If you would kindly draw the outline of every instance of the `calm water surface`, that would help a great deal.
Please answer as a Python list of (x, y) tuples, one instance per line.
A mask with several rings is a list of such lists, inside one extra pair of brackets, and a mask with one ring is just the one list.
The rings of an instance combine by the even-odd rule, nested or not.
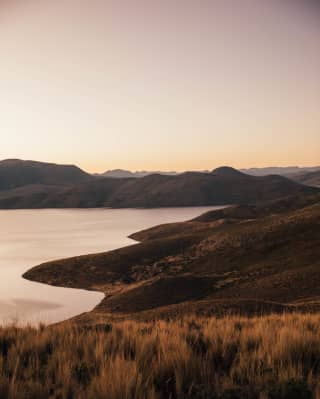
[(126, 237), (136, 231), (162, 223), (181, 221), (193, 218), (214, 207), (196, 207), (192, 208), (174, 208), (141, 210), (129, 209), (115, 210), (111, 209), (71, 210), (28, 210), (0, 211), (0, 323), (8, 323), (15, 321), (35, 323), (40, 322), (50, 323), (60, 321), (92, 309), (102, 300), (104, 294), (82, 290), (53, 287), (43, 284), (35, 283), (22, 279), (21, 275), (32, 266), (54, 259), (105, 251), (114, 249), (135, 243)]

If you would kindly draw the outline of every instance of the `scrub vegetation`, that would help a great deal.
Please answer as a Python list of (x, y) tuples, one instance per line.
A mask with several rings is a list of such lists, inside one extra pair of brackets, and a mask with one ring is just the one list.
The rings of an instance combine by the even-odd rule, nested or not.
[(103, 398), (114, 399), (179, 399), (183, 398), (214, 399), (303, 399), (320, 398), (320, 314), (311, 314), (292, 313), (255, 317), (228, 316), (218, 317), (186, 316), (182, 318), (144, 322), (132, 321), (122, 321), (92, 326), (69, 323), (48, 327), (41, 326), (37, 328), (9, 326), (0, 328), (0, 397), (16, 399), (60, 398), (95, 399)]

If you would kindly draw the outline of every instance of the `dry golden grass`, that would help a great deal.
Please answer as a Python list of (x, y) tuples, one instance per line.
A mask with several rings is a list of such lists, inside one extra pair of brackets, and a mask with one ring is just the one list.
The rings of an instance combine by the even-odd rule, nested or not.
[(94, 327), (77, 327), (67, 324), (55, 327), (19, 328), (13, 326), (0, 328), (0, 398), (29, 399), (47, 398), (112, 399), (137, 399), (200, 398), (213, 399), (220, 398), (295, 399), (320, 398), (320, 314), (286, 314), (250, 318), (227, 316), (223, 318), (212, 318), (188, 317), (178, 320), (143, 323), (128, 321)]

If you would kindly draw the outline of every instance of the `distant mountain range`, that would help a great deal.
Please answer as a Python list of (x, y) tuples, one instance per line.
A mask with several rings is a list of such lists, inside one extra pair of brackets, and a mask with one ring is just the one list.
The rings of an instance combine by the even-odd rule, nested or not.
[(0, 208), (5, 209), (30, 208), (76, 208), (109, 207), (119, 208), (130, 207), (165, 207), (198, 206), (232, 204), (245, 204), (274, 199), (289, 195), (301, 193), (312, 193), (318, 190), (293, 181), (285, 177), (276, 175), (264, 176), (251, 176), (229, 167), (222, 167), (206, 173), (196, 172), (187, 172), (177, 175), (170, 175), (154, 174), (145, 176), (138, 179), (134, 177), (124, 178), (98, 177), (87, 173), (75, 166), (50, 164), (30, 161), (11, 160), (0, 161)]
[(289, 175), (287, 176), (290, 178), (305, 185), (311, 186), (318, 187), (320, 188), (320, 170), (316, 170), (318, 171), (308, 172), (301, 172), (297, 174)]
[(257, 168), (241, 169), (242, 172), (250, 175), (259, 176), (263, 176), (275, 174), (284, 176), (288, 177), (289, 176), (293, 176), (298, 174), (302, 174), (311, 172), (320, 171), (320, 166), (310, 167), (305, 167), (292, 166), (288, 167), (273, 167)]
[[(238, 169), (243, 173), (255, 176), (265, 176), (275, 174), (284, 176), (288, 177), (317, 171), (320, 172), (320, 166), (310, 167), (305, 167), (291, 166), (289, 167), (272, 167), (258, 168)], [(109, 170), (101, 174), (95, 174), (102, 177), (121, 178), (128, 178), (132, 177), (139, 178), (147, 176), (152, 174), (171, 175), (177, 175), (182, 173), (174, 171), (137, 171), (133, 172), (128, 170), (120, 169), (112, 169), (114, 170)], [(199, 173), (209, 173), (212, 171), (204, 170)]]
[(178, 173), (174, 171), (169, 172), (163, 171), (137, 171), (133, 172), (128, 170), (118, 169), (112, 169), (114, 170), (109, 170), (101, 174), (96, 174), (96, 176), (104, 177), (117, 178), (139, 178), (154, 174), (169, 175), (177, 175)]
[[(307, 185), (316, 187), (320, 187), (320, 166), (310, 167), (303, 167), (293, 166), (291, 167), (272, 167), (258, 168), (240, 169), (240, 171), (246, 174), (253, 176), (260, 176), (277, 175), (284, 176), (301, 183)], [(182, 174), (174, 171), (165, 172), (163, 171), (140, 171), (132, 172), (128, 170), (118, 169), (114, 169), (101, 174), (95, 174), (100, 177), (121, 178), (140, 178), (148, 176), (148, 175), (157, 174), (169, 176), (173, 176)], [(199, 173), (211, 173), (211, 171), (205, 170)]]

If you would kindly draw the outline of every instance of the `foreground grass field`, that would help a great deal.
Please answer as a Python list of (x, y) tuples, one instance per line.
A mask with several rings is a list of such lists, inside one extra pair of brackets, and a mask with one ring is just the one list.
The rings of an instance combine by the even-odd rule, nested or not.
[(297, 399), (320, 398), (320, 314), (286, 314), (250, 318), (231, 316), (219, 318), (186, 317), (178, 320), (158, 321), (146, 323), (130, 321), (99, 325), (95, 327), (82, 327), (66, 324), (54, 327), (24, 328), (20, 329), (13, 326), (0, 328), (0, 398), (29, 399), (47, 398), (112, 399), (160, 399), (177, 398), (235, 399), (239, 398), (278, 399)]

